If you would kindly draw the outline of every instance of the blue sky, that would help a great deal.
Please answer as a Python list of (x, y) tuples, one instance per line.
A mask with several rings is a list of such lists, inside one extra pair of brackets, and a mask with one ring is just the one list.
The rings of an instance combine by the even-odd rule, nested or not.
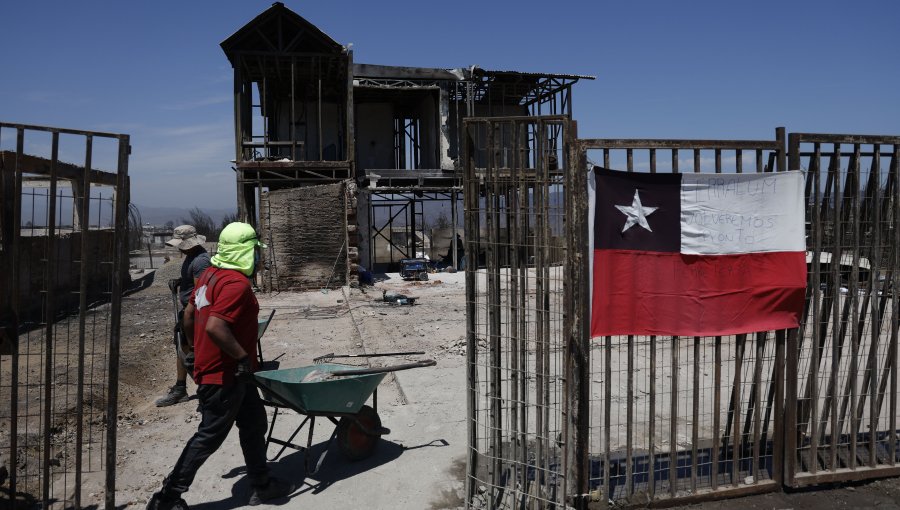
[[(453, 68), (476, 64), (484, 68), (596, 75), (598, 80), (576, 84), (573, 103), (581, 137), (700, 138), (773, 138), (775, 126), (784, 125), (790, 131), (900, 135), (900, 1), (763, 1), (743, 2), (708, 1), (554, 2), (461, 0), (453, 3), (402, 1), (284, 2), (341, 44), (353, 43), (354, 60), (365, 63)], [(131, 133), (132, 201), (144, 205), (222, 208), (234, 207), (231, 68), (218, 44), (272, 3), (268, 1), (111, 2), (14, 0), (3, 3), (0, 36), (0, 121)], [(8, 149), (8, 135), (0, 144)]]

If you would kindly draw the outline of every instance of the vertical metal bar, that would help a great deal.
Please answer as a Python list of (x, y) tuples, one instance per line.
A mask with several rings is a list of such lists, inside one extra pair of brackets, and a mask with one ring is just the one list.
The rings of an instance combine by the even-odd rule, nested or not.
[(655, 472), (656, 472), (655, 460), (656, 454), (656, 397), (657, 387), (656, 383), (657, 373), (657, 337), (654, 335), (650, 337), (650, 364), (649, 397), (649, 470), (648, 489), (649, 498), (652, 502), (655, 496), (656, 486)]
[[(22, 258), (20, 253), (21, 245), (21, 214), (22, 174), (20, 163), (24, 154), (24, 129), (18, 127), (16, 142), (16, 155), (14, 171), (14, 201), (11, 275), (12, 273), (11, 303), (14, 314), (17, 320), (21, 316), (20, 301), (20, 281), (18, 277)], [(11, 509), (15, 510), (18, 486), (17, 482), (18, 450), (18, 411), (19, 359), (18, 330), (16, 329), (13, 340), (11, 360), (10, 417), (10, 446), (9, 485), (12, 504)], [(12, 324), (17, 328), (18, 324)]]
[(834, 224), (832, 260), (832, 283), (833, 287), (832, 320), (832, 352), (830, 386), (829, 384), (831, 422), (830, 461), (829, 469), (833, 471), (838, 468), (838, 458), (837, 454), (838, 440), (841, 431), (838, 427), (837, 390), (838, 386), (837, 381), (839, 372), (841, 351), (839, 340), (843, 335), (837, 332), (839, 323), (841, 325), (840, 302), (841, 291), (840, 260), (842, 255), (841, 242), (843, 237), (841, 203), (846, 190), (841, 190), (839, 177), (841, 168), (840, 143), (834, 143), (834, 183), (835, 187), (833, 217)]
[(53, 399), (52, 401), (55, 310), (56, 290), (56, 232), (57, 192), (57, 174), (59, 143), (59, 134), (56, 130), (52, 132), (50, 171), (50, 185), (48, 195), (47, 239), (47, 251), (45, 271), (45, 310), (44, 319), (45, 323), (44, 338), (45, 343), (43, 408), (42, 487), (42, 499), (45, 506), (49, 504), (51, 479), (50, 474), (50, 442), (53, 428), (52, 421)]
[(739, 471), (740, 467), (739, 462), (739, 457), (742, 446), (740, 435), (741, 397), (741, 379), (742, 363), (745, 349), (746, 335), (736, 335), (735, 339), (735, 343), (734, 379), (732, 397), (732, 406), (733, 410), (732, 417), (732, 466), (731, 481), (734, 486), (738, 486), (740, 482)]
[[(509, 438), (511, 449), (509, 457), (512, 465), (513, 479), (509, 485), (513, 495), (513, 505), (518, 498), (518, 486), (524, 486), (525, 474), (524, 465), (518, 462), (519, 456), (519, 448), (526, 448), (525, 443), (519, 443), (519, 403), (521, 399), (519, 392), (520, 377), (519, 356), (520, 345), (519, 314), (521, 313), (519, 300), (519, 267), (521, 263), (519, 255), (518, 218), (520, 213), (518, 195), (521, 191), (518, 180), (521, 172), (520, 162), (519, 139), (520, 131), (517, 123), (513, 123), (511, 146), (513, 151), (506, 191), (507, 230), (510, 240), (506, 248), (509, 265), (509, 315), (507, 321), (509, 327), (510, 345), (509, 357), (510, 363), (510, 372), (509, 393), (510, 397), (509, 416), (510, 429)], [(455, 232), (452, 243), (453, 264), (456, 265)]]
[[(851, 203), (853, 218), (852, 234), (853, 238), (853, 265), (851, 269), (851, 278), (849, 289), (852, 309), (851, 314), (851, 355), (849, 375), (850, 389), (850, 419), (851, 423), (850, 446), (850, 468), (855, 470), (857, 462), (857, 445), (859, 430), (859, 422), (856, 412), (858, 397), (858, 384), (857, 380), (858, 362), (858, 351), (860, 347), (859, 300), (858, 285), (859, 275), (860, 239), (860, 202), (859, 198), (860, 186), (860, 144), (855, 142), (852, 161), (847, 171), (854, 174)], [(842, 413), (841, 421), (845, 420)], [(874, 434), (875, 430), (870, 431)]]
[(867, 310), (871, 304), (872, 325), (869, 334), (869, 349), (860, 401), (857, 408), (857, 415), (861, 421), (868, 399), (869, 411), (869, 439), (868, 443), (869, 453), (868, 466), (874, 468), (878, 461), (876, 436), (878, 431), (878, 415), (876, 411), (878, 374), (876, 366), (881, 335), (884, 299), (879, 297), (887, 293), (888, 285), (879, 285), (879, 278), (877, 274), (884, 265), (881, 242), (881, 207), (879, 203), (880, 196), (878, 188), (880, 184), (881, 171), (880, 162), (880, 145), (876, 143), (872, 148), (872, 164), (869, 170), (869, 178), (866, 184), (866, 194), (865, 199), (868, 203), (867, 217), (872, 233), (872, 244), (869, 249), (869, 258), (871, 265), (869, 272), (868, 287), (863, 306)]
[[(543, 278), (546, 283), (542, 298), (544, 311), (544, 339), (542, 352), (546, 374), (544, 381), (544, 392), (545, 400), (543, 409), (544, 415), (544, 426), (543, 435), (547, 443), (545, 470), (549, 475), (550, 469), (550, 454), (552, 441), (550, 437), (551, 375), (550, 353), (551, 345), (551, 327), (550, 323), (551, 315), (550, 295), (552, 290), (550, 282), (550, 246), (551, 242), (550, 215), (550, 171), (548, 154), (554, 149), (555, 145), (545, 144), (543, 149), (545, 153), (542, 159), (541, 172), (542, 179), (540, 185), (544, 189), (542, 206), (544, 217), (542, 240), (543, 264)], [(546, 139), (548, 130), (544, 121), (539, 119), (538, 124), (542, 139)], [(556, 488), (548, 483), (548, 497), (552, 498)]]
[(697, 488), (698, 466), (699, 421), (700, 397), (700, 365), (699, 361), (700, 355), (700, 337), (694, 337), (693, 352), (693, 373), (692, 418), (692, 442), (691, 465), (691, 491), (696, 492)]
[(891, 433), (889, 437), (890, 462), (891, 466), (896, 465), (897, 447), (896, 433), (897, 427), (897, 393), (898, 387), (897, 383), (898, 357), (897, 333), (900, 326), (900, 288), (900, 252), (900, 230), (896, 225), (900, 225), (900, 144), (895, 143), (890, 172), (894, 182), (893, 195), (893, 223), (895, 227), (893, 230), (893, 237), (894, 255), (891, 267), (893, 271), (890, 354), (891, 371), (890, 376), (889, 420)]
[[(655, 443), (656, 431), (656, 397), (657, 357), (657, 339), (656, 335), (651, 335), (649, 339), (650, 351), (649, 411), (648, 470), (648, 496), (651, 502), (654, 499), (656, 490), (656, 457), (656, 447)], [(656, 149), (650, 149), (650, 173), (656, 173), (657, 169)]]
[(498, 498), (503, 489), (499, 487), (503, 475), (502, 448), (502, 400), (502, 345), (501, 338), (499, 254), (497, 244), (499, 237), (499, 216), (500, 212), (498, 187), (499, 173), (498, 165), (499, 157), (498, 141), (495, 136), (499, 126), (489, 122), (488, 143), (488, 162), (486, 170), (486, 186), (485, 205), (487, 209), (487, 222), (486, 264), (489, 346), (490, 350), (491, 432), (492, 440), (491, 444), (493, 468), (491, 472), (494, 493)]
[[(887, 286), (878, 286), (877, 268), (883, 268), (881, 228), (881, 214), (879, 186), (880, 180), (880, 145), (874, 143), (870, 179), (871, 205), (873, 241), (871, 251), (876, 262), (869, 270), (869, 292), (872, 304), (871, 313), (873, 325), (870, 334), (870, 355), (868, 356), (867, 373), (869, 396), (869, 467), (874, 468), (877, 463), (877, 444), (876, 439), (878, 428), (877, 407), (876, 409), (877, 391), (876, 385), (877, 377), (877, 366), (876, 361), (883, 322), (883, 317), (881, 308), (877, 302), (878, 295), (887, 293)], [(860, 408), (859, 412), (860, 416), (864, 409)], [(872, 290), (876, 288), (879, 292)]]
[(753, 433), (752, 462), (751, 470), (754, 484), (759, 484), (760, 450), (761, 428), (761, 395), (762, 391), (761, 378), (762, 367), (764, 359), (766, 341), (768, 336), (766, 332), (762, 332), (756, 334), (756, 348), (753, 381), (753, 389), (752, 393), (754, 398), (752, 403), (753, 407)]
[(467, 506), (471, 505), (475, 494), (478, 462), (478, 446), (476, 425), (477, 379), (477, 343), (475, 335), (477, 310), (476, 305), (476, 274), (473, 267), (477, 268), (477, 254), (474, 241), (478, 234), (475, 226), (477, 202), (479, 194), (474, 170), (475, 164), (470, 130), (472, 125), (467, 122), (464, 125), (463, 155), (465, 163), (464, 170), (464, 199), (465, 237), (466, 251), (473, 262), (466, 265), (465, 271), (466, 287), (466, 300), (467, 358), (466, 362), (467, 382), (467, 425), (468, 449), (466, 487), (466, 496)]
[(545, 158), (543, 133), (535, 126), (536, 146), (535, 165), (534, 202), (534, 211), (536, 223), (536, 229), (534, 234), (535, 264), (535, 276), (536, 280), (534, 301), (535, 305), (535, 344), (536, 424), (536, 461), (537, 471), (535, 477), (538, 487), (542, 486), (546, 479), (544, 469), (546, 461), (546, 439), (543, 435), (544, 428), (545, 382), (546, 375), (543, 356), (544, 326), (544, 316), (546, 312), (543, 303), (546, 282), (543, 277), (544, 253), (542, 248), (545, 217), (544, 201), (543, 197), (545, 190), (540, 179)]
[[(528, 319), (527, 307), (528, 297), (528, 271), (529, 223), (529, 180), (524, 169), (528, 167), (529, 144), (528, 139), (528, 123), (522, 123), (518, 129), (522, 130), (520, 161), (524, 171), (520, 174), (518, 183), (520, 192), (518, 203), (519, 214), (518, 221), (518, 238), (517, 245), (523, 252), (524, 261), (520, 264), (519, 271), (520, 286), (518, 301), (523, 308), (519, 321), (519, 330), (522, 335), (522, 339), (519, 343), (519, 362), (522, 372), (519, 382), (520, 406), (520, 441), (522, 445), (527, 445), (528, 415), (529, 396), (528, 391)], [(522, 486), (527, 488), (527, 469), (530, 453), (529, 448), (523, 446), (520, 453), (519, 462), (523, 469), (523, 475)]]
[[(819, 205), (822, 199), (821, 194), (821, 143), (814, 143), (814, 149), (813, 160), (810, 165), (813, 170), (813, 182), (815, 199), (812, 205), (814, 229), (814, 242), (812, 265), (814, 290), (813, 309), (813, 341), (811, 342), (812, 356), (809, 366), (808, 382), (810, 411), (809, 416), (810, 445), (809, 456), (809, 469), (814, 475), (818, 470), (818, 450), (819, 440), (818, 423), (819, 411), (818, 407), (819, 391), (819, 385), (818, 380), (820, 371), (821, 357), (820, 347), (823, 346), (821, 339), (825, 337), (822, 325), (819, 294), (821, 293), (820, 282), (821, 265), (820, 261), (822, 250), (822, 209)], [(799, 141), (797, 150), (799, 153)]]
[[(773, 384), (775, 388), (774, 395), (775, 405), (773, 449), (773, 477), (776, 483), (783, 483), (784, 476), (784, 446), (785, 442), (784, 415), (783, 409), (785, 380), (784, 365), (786, 340), (783, 333), (776, 332), (776, 345), (774, 377)], [(785, 127), (776, 127), (777, 151), (777, 171), (784, 171), (788, 170), (787, 163)], [(768, 418), (763, 428), (763, 435), (768, 428)], [(797, 334), (796, 327), (790, 334)], [(757, 483), (759, 478), (754, 478)], [(754, 461), (758, 463), (758, 458)]]
[(670, 453), (669, 474), (670, 494), (672, 498), (675, 498), (677, 493), (677, 474), (678, 470), (677, 449), (678, 393), (679, 361), (679, 349), (677, 336), (671, 336), (671, 348), (672, 376), (670, 406)]
[[(120, 333), (123, 281), (127, 273), (127, 228), (128, 204), (130, 199), (128, 173), (128, 157), (130, 153), (130, 136), (120, 134), (118, 152), (117, 186), (115, 220), (116, 225), (114, 271), (112, 287), (108, 359), (108, 391), (107, 414), (108, 420), (113, 423), (117, 414), (117, 405), (119, 373)], [(107, 430), (106, 469), (106, 489), (105, 500), (106, 510), (115, 510), (116, 431), (116, 427), (109, 426)]]
[[(783, 483), (788, 486), (793, 486), (797, 459), (797, 439), (798, 435), (797, 418), (798, 388), (799, 373), (798, 366), (799, 348), (797, 344), (797, 335), (787, 335), (787, 360), (788, 374), (786, 380), (786, 401), (784, 405), (785, 417), (783, 428), (780, 434), (777, 423), (773, 431), (773, 439), (780, 435), (784, 436), (784, 448), (780, 450), (777, 447), (773, 448), (773, 456), (776, 460), (780, 455), (784, 460), (784, 469), (782, 477), (774, 476), (775, 483)], [(785, 402), (785, 398), (780, 400), (776, 394), (775, 401), (776, 410), (775, 415), (777, 419), (780, 409), (779, 402)], [(778, 347), (776, 343), (776, 365), (778, 362)], [(780, 340), (776, 336), (776, 342)]]
[(630, 335), (627, 338), (627, 378), (626, 423), (626, 467), (625, 471), (626, 481), (626, 497), (630, 498), (633, 494), (633, 478), (634, 470), (633, 461), (634, 393), (634, 336)]
[(720, 427), (721, 389), (721, 379), (722, 359), (721, 355), (722, 337), (716, 336), (714, 343), (714, 376), (713, 386), (714, 390), (713, 401), (713, 433), (715, 436), (712, 445), (712, 461), (711, 488), (715, 491), (718, 487), (720, 463), (720, 446), (721, 442), (719, 441)]
[(612, 388), (611, 383), (612, 373), (611, 366), (612, 336), (607, 336), (603, 338), (604, 361), (604, 409), (603, 413), (605, 434), (603, 474), (603, 486), (608, 500), (612, 500), (613, 496), (610, 485), (611, 455), (611, 394)]
[[(774, 401), (775, 411), (773, 427), (774, 432), (773, 441), (773, 479), (778, 483), (783, 483), (784, 475), (785, 437), (786, 433), (784, 415), (785, 346), (786, 341), (784, 330), (776, 331), (776, 345), (774, 378), (776, 382), (775, 387)], [(796, 327), (787, 332), (787, 336), (794, 339), (793, 343), (795, 344), (798, 331)], [(794, 435), (793, 428), (790, 433)]]
[(92, 136), (88, 135), (85, 141), (85, 161), (82, 179), (82, 192), (80, 208), (81, 228), (80, 278), (79, 285), (78, 363), (77, 372), (75, 465), (75, 483), (74, 504), (76, 508), (81, 508), (81, 495), (83, 443), (83, 407), (87, 304), (88, 276), (92, 261), (90, 255), (88, 238), (89, 234), (90, 202), (91, 184), (90, 177), (92, 162)]

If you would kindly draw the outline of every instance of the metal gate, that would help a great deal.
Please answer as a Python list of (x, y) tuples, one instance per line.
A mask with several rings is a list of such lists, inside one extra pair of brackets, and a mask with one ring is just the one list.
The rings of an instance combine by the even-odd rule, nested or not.
[(798, 335), (791, 336), (788, 343), (786, 426), (786, 485), (797, 486), (900, 474), (897, 464), (897, 390), (898, 281), (900, 266), (900, 218), (898, 177), (900, 158), (900, 137), (792, 133), (789, 138), (790, 167), (807, 170), (806, 200), (809, 278), (806, 317)]
[[(782, 465), (781, 444), (785, 331), (711, 337), (618, 336), (594, 339), (581, 355), (588, 360), (589, 370), (581, 382), (589, 386), (588, 474), (577, 492), (592, 501), (611, 501), (620, 504), (644, 504), (666, 500), (678, 503), (775, 490), (780, 486)], [(638, 172), (713, 172), (717, 173), (768, 172), (785, 170), (784, 128), (778, 128), (774, 140), (578, 140), (587, 167), (595, 157), (599, 166)]]
[[(86, 503), (99, 504), (98, 500), (86, 501), (86, 488), (104, 498), (106, 509), (114, 509), (117, 398), (121, 294), (127, 273), (127, 232), (129, 135), (0, 123), (0, 268), (0, 405), (0, 466), (6, 470), (0, 484), (0, 505), (11, 508), (80, 507)], [(100, 172), (100, 168), (114, 168), (114, 172)]]
[[(465, 167), (469, 413), (468, 505), (473, 508), (544, 508), (679, 504), (830, 482), (899, 475), (897, 435), (897, 351), (900, 307), (900, 137), (790, 134), (778, 127), (773, 140), (699, 140), (575, 139), (575, 123), (559, 117), (468, 119)], [(587, 174), (592, 165), (637, 172), (770, 172), (797, 169), (806, 170), (808, 288), (805, 313), (798, 329), (716, 337), (619, 336), (590, 339), (587, 330), (590, 302), (588, 285)]]
[(467, 504), (474, 508), (547, 508), (564, 506), (567, 492), (564, 454), (569, 453), (563, 416), (564, 405), (565, 327), (574, 316), (565, 312), (572, 307), (567, 290), (566, 212), (570, 166), (566, 164), (575, 126), (565, 117), (516, 117), (497, 119), (465, 119), (465, 249), (466, 259), (468, 419), (469, 452), (467, 484)]

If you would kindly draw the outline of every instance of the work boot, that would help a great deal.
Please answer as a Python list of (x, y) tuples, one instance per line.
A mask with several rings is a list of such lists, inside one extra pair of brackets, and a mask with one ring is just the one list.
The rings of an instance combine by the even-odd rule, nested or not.
[(253, 486), (251, 496), (248, 504), (252, 506), (258, 505), (266, 501), (285, 497), (294, 492), (297, 488), (295, 484), (274, 477), (269, 479), (268, 483), (263, 486)]
[(186, 402), (189, 398), (187, 393), (185, 384), (176, 384), (170, 387), (166, 395), (156, 400), (154, 404), (158, 407), (162, 407), (174, 405), (179, 403)]
[(146, 510), (189, 510), (188, 506), (184, 500), (180, 498), (174, 499), (164, 496), (162, 492), (155, 492), (148, 502)]

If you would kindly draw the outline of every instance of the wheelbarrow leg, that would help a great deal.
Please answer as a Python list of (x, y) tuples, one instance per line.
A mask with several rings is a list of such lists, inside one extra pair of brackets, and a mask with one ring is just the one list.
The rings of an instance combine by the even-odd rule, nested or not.
[[(313, 437), (314, 421), (314, 417), (310, 427), (307, 445), (307, 453), (305, 461), (305, 467), (308, 475), (315, 475), (320, 469), (332, 444), (334, 441), (337, 434), (337, 428), (331, 435), (324, 449), (317, 459), (314, 471), (310, 469), (310, 459), (311, 445)], [(338, 422), (329, 416), (328, 419), (336, 424)]]
[(284, 453), (285, 449), (289, 447), (300, 450), (302, 451), (302, 447), (293, 444), (292, 442), (296, 436), (310, 418), (309, 416), (306, 417), (290, 436), (286, 442), (272, 437), (272, 432), (274, 428), (276, 418), (277, 418), (278, 409), (276, 408), (271, 425), (270, 426), (266, 446), (267, 450), (270, 443), (281, 445), (281, 448), (273, 458), (267, 459), (271, 462), (275, 461)]

